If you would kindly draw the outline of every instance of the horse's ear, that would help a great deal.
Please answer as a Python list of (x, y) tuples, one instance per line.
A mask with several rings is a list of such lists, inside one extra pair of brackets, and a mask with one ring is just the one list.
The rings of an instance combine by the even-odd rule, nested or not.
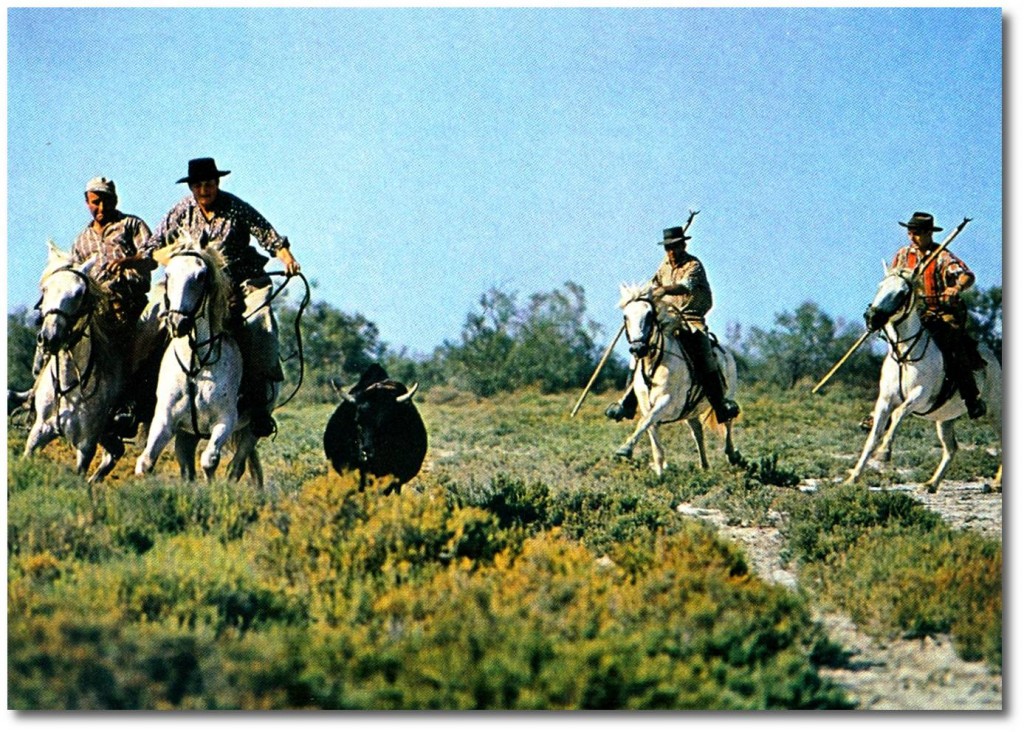
[(48, 257), (48, 263), (52, 264), (59, 259), (61, 264), (65, 263), (70, 259), (69, 255), (58, 247), (52, 239), (47, 241)]
[(884, 275), (888, 275), (890, 272), (890, 267), (888, 263), (885, 259), (882, 259), (881, 261)]
[(87, 276), (91, 276), (91, 272), (97, 264), (98, 260), (98, 255), (93, 255), (80, 266), (79, 269), (81, 273)]

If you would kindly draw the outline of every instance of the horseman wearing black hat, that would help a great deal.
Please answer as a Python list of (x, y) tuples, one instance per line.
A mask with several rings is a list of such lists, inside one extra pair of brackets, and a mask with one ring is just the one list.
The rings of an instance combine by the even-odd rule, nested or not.
[[(272, 284), (263, 267), (269, 260), (252, 246), (250, 239), (255, 238), (262, 248), (282, 262), (288, 275), (297, 275), (301, 267), (291, 253), (289, 244), (256, 209), (236, 196), (220, 189), (219, 180), (231, 172), (219, 169), (213, 158), (199, 158), (188, 161), (188, 175), (176, 181), (188, 184), (191, 194), (175, 205), (162, 221), (145, 247), (148, 253), (174, 243), (178, 230), (186, 229), (197, 242), (206, 237), (207, 245), (220, 250), (227, 263), (227, 272), (234, 289), (231, 303), (233, 327), (243, 358), (244, 368), (242, 398), (250, 412), (253, 432), (259, 438), (273, 433), (275, 425), (270, 413), (274, 383), (284, 379), (279, 360), (276, 322), (270, 308), (258, 306), (268, 300)], [(247, 314), (247, 302), (257, 304)]]
[[(918, 276), (922, 321), (936, 342), (947, 362), (948, 373), (955, 382), (966, 404), (969, 417), (975, 419), (985, 415), (987, 408), (974, 381), (973, 370), (982, 366), (976, 343), (967, 331), (967, 309), (961, 294), (975, 283), (975, 276), (964, 262), (946, 248)], [(893, 259), (892, 267), (912, 269), (925, 260), (938, 245), (933, 238), (933, 233), (942, 231), (942, 227), (935, 227), (932, 214), (916, 211), (908, 221), (898, 223), (906, 229), (910, 243), (900, 248)]]
[[(664, 230), (662, 244), (667, 255), (652, 279), (652, 295), (657, 306), (661, 323), (666, 332), (672, 332), (692, 361), (696, 381), (702, 386), (719, 422), (725, 423), (739, 415), (739, 406), (725, 396), (725, 385), (713, 352), (705, 318), (713, 303), (712, 294), (703, 264), (698, 258), (687, 251), (687, 241), (692, 238), (685, 233), (687, 227), (678, 226)], [(638, 402), (631, 386), (624, 396), (605, 410), (606, 416), (617, 421), (634, 418)]]

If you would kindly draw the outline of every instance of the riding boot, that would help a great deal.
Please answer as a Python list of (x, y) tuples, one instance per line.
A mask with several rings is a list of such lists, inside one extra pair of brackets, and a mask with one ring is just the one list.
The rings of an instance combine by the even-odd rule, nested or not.
[(711, 340), (705, 332), (696, 329), (690, 330), (683, 329), (679, 334), (680, 341), (694, 361), (695, 376), (703, 388), (718, 421), (724, 423), (736, 418), (740, 411), (738, 404), (725, 396), (725, 385), (712, 349)]
[(617, 422), (626, 419), (634, 419), (638, 404), (637, 398), (631, 386), (619, 401), (613, 403), (606, 408), (604, 416)]
[(946, 366), (947, 372), (954, 381), (967, 407), (968, 416), (972, 419), (980, 418), (987, 413), (987, 406), (981, 398), (973, 373), (973, 368), (983, 362), (977, 352), (976, 346), (963, 329), (939, 317), (931, 317), (922, 319), (947, 362)]
[(706, 372), (700, 375), (699, 378), (719, 423), (725, 423), (734, 419), (739, 415), (740, 409), (738, 404), (725, 396), (724, 383), (717, 369), (715, 372)]
[(977, 419), (987, 414), (987, 406), (980, 396), (973, 372), (967, 364), (967, 355), (960, 351), (952, 360), (951, 369), (959, 391), (966, 405), (969, 418)]
[(268, 396), (273, 383), (265, 379), (252, 379), (243, 385), (240, 403), (240, 410), (248, 411), (250, 422), (250, 428), (256, 438), (272, 436), (277, 430), (276, 423), (271, 414), (271, 406)]
[(635, 371), (631, 371), (627, 379), (626, 391), (618, 401), (611, 404), (607, 407), (604, 413), (606, 417), (618, 422), (624, 419), (634, 419), (638, 405), (638, 401), (632, 386)]

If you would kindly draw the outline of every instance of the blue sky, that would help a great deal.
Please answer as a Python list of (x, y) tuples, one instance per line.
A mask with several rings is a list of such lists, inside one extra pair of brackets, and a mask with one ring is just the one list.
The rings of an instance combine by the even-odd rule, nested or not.
[(7, 10), (8, 308), (33, 304), (48, 238), (67, 248), (88, 220), (81, 189), (94, 174), (116, 179), (123, 209), (155, 224), (188, 189), (175, 183), (192, 157), (212, 156), (231, 173), (221, 186), (253, 204), (290, 240), (306, 274), (317, 283), (313, 297), (376, 322), (386, 343), (426, 354), (446, 339), (455, 339), (482, 292), (493, 286), (525, 296), (576, 281), (585, 288), (589, 314), (610, 338), (619, 325), (618, 283), (648, 279), (662, 257), (660, 232), (699, 208), (690, 249), (705, 262), (716, 298), (709, 323), (723, 335), (728, 322), (770, 328), (776, 315), (811, 299), (833, 316), (857, 320), (881, 276), (881, 265), (906, 239), (899, 222), (916, 210), (932, 211), (948, 233), (965, 215), (974, 219), (954, 246), (986, 287), (1002, 283), (1002, 16), (1000, 8), (920, 8), (344, 9), (31, 9)]

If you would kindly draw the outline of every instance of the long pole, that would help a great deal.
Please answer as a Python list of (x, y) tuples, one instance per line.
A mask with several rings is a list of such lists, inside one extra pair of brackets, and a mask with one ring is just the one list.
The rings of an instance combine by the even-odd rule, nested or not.
[(623, 323), (619, 330), (606, 349), (599, 363), (590, 379), (571, 412), (569, 417), (574, 417), (580, 408), (599, 374), (610, 356), (615, 345), (625, 329), (625, 323)]
[(844, 355), (818, 383), (812, 390), (812, 393), (817, 393), (820, 388), (833, 376), (846, 361), (864, 342), (873, 332), (869, 330), (862, 334), (859, 338)]
[[(927, 267), (955, 239), (971, 219), (965, 217), (961, 223), (948, 235), (944, 241), (923, 260), (918, 265), (915, 269), (914, 277), (924, 272)], [(818, 383), (811, 391), (815, 394), (838, 370), (873, 332), (869, 330), (863, 334), (833, 367)]]

